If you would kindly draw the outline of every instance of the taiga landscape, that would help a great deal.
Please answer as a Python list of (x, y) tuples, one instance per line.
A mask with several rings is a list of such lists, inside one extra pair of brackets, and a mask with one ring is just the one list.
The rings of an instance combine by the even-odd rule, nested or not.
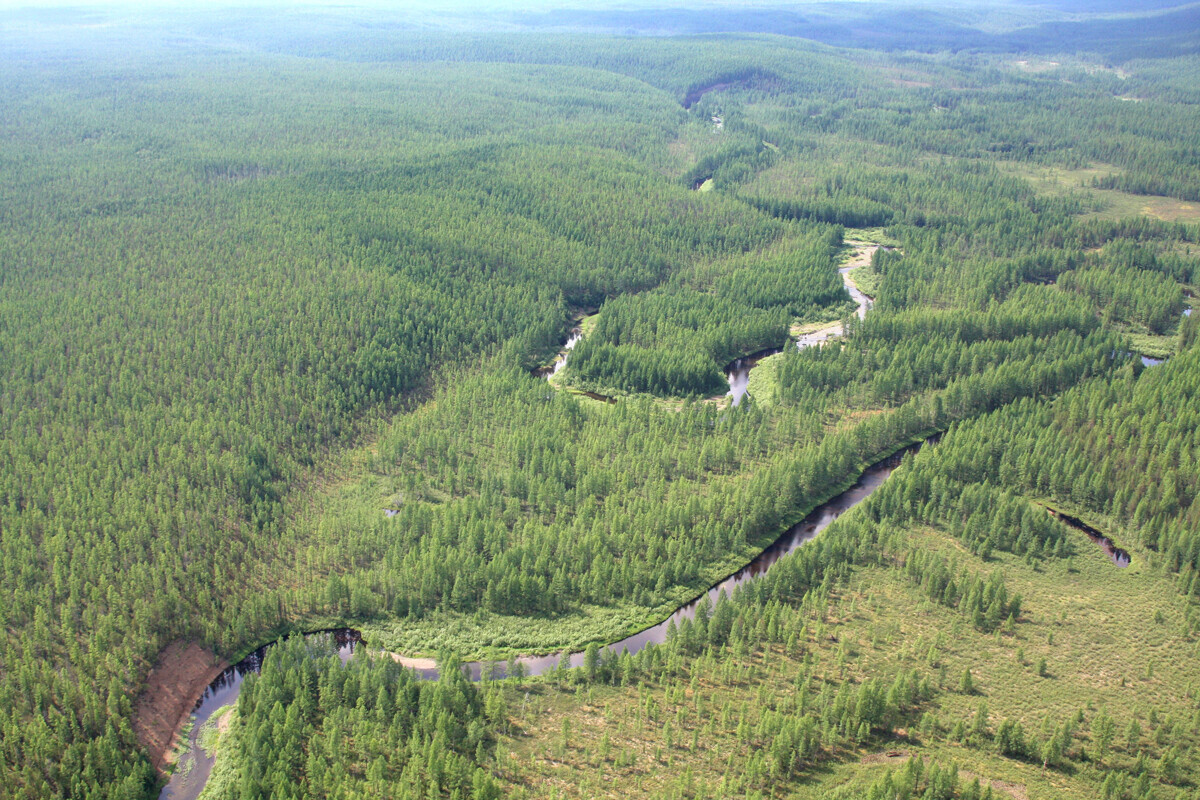
[(608, 3), (124, 5), (0, 3), (0, 799), (31, 800), (549, 799), (1200, 800), (1200, 319), (1191, 315), (1200, 279), (1200, 7), (1171, 0), (743, 3), (726, 0)]

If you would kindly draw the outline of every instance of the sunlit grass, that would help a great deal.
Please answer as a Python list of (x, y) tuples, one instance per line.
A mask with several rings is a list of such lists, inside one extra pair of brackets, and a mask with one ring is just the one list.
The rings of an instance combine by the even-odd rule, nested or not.
[[(766, 653), (721, 653), (716, 667), (701, 667), (685, 678), (630, 687), (553, 688), (549, 681), (535, 682), (512, 714), (516, 727), (498, 749), (501, 770), (520, 796), (605, 797), (660, 797), (691, 787), (694, 797), (725, 797), (729, 760), (741, 765), (749, 755), (735, 730), (744, 714), (752, 726), (765, 699), (792, 692), (807, 652), (815, 661), (814, 674), (856, 682), (875, 675), (885, 679), (911, 669), (935, 676), (941, 688), (929, 710), (937, 727), (931, 731), (903, 730), (896, 740), (840, 752), (767, 797), (860, 798), (874, 781), (912, 755), (958, 765), (964, 783), (977, 778), (992, 785), (997, 797), (1095, 799), (1106, 769), (1132, 769), (1138, 749), (1153, 759), (1161, 752), (1158, 729), (1180, 724), (1191, 747), (1196, 746), (1198, 724), (1194, 692), (1200, 681), (1200, 653), (1184, 622), (1188, 604), (1135, 547), (1134, 567), (1121, 571), (1082, 533), (1072, 533), (1073, 557), (1030, 565), (1004, 552), (985, 563), (942, 532), (926, 528), (902, 532), (894, 547), (940, 552), (980, 575), (1002, 569), (1010, 593), (1021, 593), (1024, 612), (1013, 633), (981, 634), (958, 612), (931, 601), (893, 565), (858, 569), (827, 610), (807, 620), (809, 636), (794, 653), (776, 645)], [(1073, 765), (1061, 770), (1000, 756), (989, 738), (1003, 719), (1016, 719), (1035, 737), (1047, 718), (1056, 724), (1082, 711)], [(951, 742), (948, 733), (960, 719), (970, 724), (982, 701), (989, 711), (988, 737), (969, 746)], [(1119, 735), (1109, 754), (1101, 759), (1089, 735), (1089, 725), (1101, 708), (1115, 718)], [(1136, 718), (1145, 732), (1131, 751), (1123, 741), (1126, 728)], [(958, 691), (958, 677), (969, 667), (977, 690), (969, 696)], [(1038, 675), (1037, 664), (1045, 659), (1046, 676)], [(1153, 711), (1161, 725), (1150, 724)]]

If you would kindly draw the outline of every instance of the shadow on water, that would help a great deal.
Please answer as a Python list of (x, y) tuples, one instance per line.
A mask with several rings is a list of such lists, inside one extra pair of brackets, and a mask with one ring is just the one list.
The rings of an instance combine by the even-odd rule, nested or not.
[[(681, 607), (660, 623), (600, 649), (605, 656), (619, 655), (623, 652), (634, 654), (650, 645), (664, 643), (672, 623), (677, 627), (684, 619), (693, 619), (697, 609), (704, 598), (714, 605), (721, 594), (731, 595), (734, 589), (761, 576), (778, 560), (815, 538), (843, 513), (860, 503), (881, 486), (900, 463), (905, 454), (919, 450), (925, 442), (936, 443), (940, 434), (905, 448), (867, 468), (853, 486), (813, 510), (802, 520), (788, 529), (748, 564), (710, 588), (707, 592)], [(520, 657), (514, 660), (522, 675), (535, 676), (549, 672), (562, 665), (583, 666), (584, 652)], [(463, 664), (472, 680), (508, 677), (508, 663), (486, 661)], [(437, 677), (437, 668), (423, 667), (415, 670), (424, 678), (433, 679)]]
[(1079, 519), (1047, 506), (1043, 506), (1049, 513), (1069, 526), (1081, 531), (1103, 548), (1115, 565), (1121, 568), (1128, 567), (1131, 563), (1131, 555), (1126, 551), (1117, 547), (1112, 540), (1099, 531), (1083, 522)]
[[(693, 619), (702, 601), (714, 604), (722, 594), (731, 595), (736, 588), (765, 574), (774, 563), (818, 536), (842, 514), (863, 501), (884, 483), (906, 454), (938, 441), (940, 434), (902, 449), (865, 469), (853, 486), (813, 510), (803, 520), (791, 527), (749, 563), (670, 615), (664, 621), (602, 648), (604, 655), (634, 654), (651, 645), (665, 643), (669, 629), (687, 619)], [(257, 649), (215, 679), (196, 702), (189, 739), (189, 750), (160, 794), (160, 800), (197, 800), (210, 776), (214, 760), (198, 746), (199, 733), (217, 710), (236, 702), (246, 675), (260, 671), (265, 654), (274, 642)], [(534, 656), (523, 656), (512, 660), (522, 675), (536, 676), (564, 666), (583, 666), (584, 652)], [(726, 368), (734, 406), (745, 396), (751, 369), (762, 359), (781, 350), (772, 347), (735, 361)], [(1046, 506), (1049, 513), (1087, 535), (1102, 547), (1118, 567), (1128, 567), (1131, 561), (1129, 553), (1115, 546), (1111, 539), (1078, 519)], [(347, 661), (363, 641), (359, 630), (335, 629), (308, 634), (305, 638), (331, 636), (343, 663)], [(507, 677), (509, 663), (482, 661), (465, 663), (462, 667), (472, 680)], [(857, 315), (862, 319), (874, 303), (848, 279), (849, 268), (841, 269), (847, 290), (858, 306)], [(564, 367), (569, 353), (581, 336), (575, 329), (552, 368), (542, 374), (553, 374)], [(842, 332), (838, 329), (821, 330), (796, 344), (801, 347), (818, 345)], [(424, 679), (437, 679), (439, 670), (417, 660), (400, 658), (401, 663), (412, 662), (414, 672)], [(580, 394), (608, 403), (615, 403), (616, 399), (592, 392)], [(1162, 362), (1144, 357), (1142, 362), (1149, 367)], [(719, 84), (698, 93), (726, 88)], [(384, 509), (389, 518), (399, 512), (393, 509)]]
[(599, 401), (610, 404), (614, 404), (618, 402), (616, 398), (590, 391), (579, 391), (578, 394)]
[[(841, 515), (863, 501), (882, 485), (900, 463), (905, 454), (918, 451), (925, 443), (935, 444), (940, 438), (938, 434), (900, 450), (868, 467), (852, 486), (816, 508), (796, 524), (789, 528), (750, 562), (677, 610), (663, 621), (602, 648), (604, 655), (634, 654), (651, 645), (665, 643), (671, 624), (677, 626), (685, 619), (693, 619), (701, 602), (716, 603), (721, 594), (731, 595), (736, 588), (763, 575), (778, 560), (815, 538)], [(182, 762), (160, 795), (160, 800), (197, 800), (211, 772), (214, 760), (198, 746), (199, 731), (218, 709), (236, 702), (246, 675), (258, 672), (271, 642), (258, 649), (225, 671), (212, 682), (196, 703), (192, 730), (189, 735), (189, 752), (183, 759), (191, 759), (190, 767)], [(513, 660), (521, 675), (534, 676), (549, 672), (563, 665), (583, 666), (584, 652), (533, 656), (523, 656)], [(343, 661), (347, 661), (363, 641), (359, 631), (350, 628), (315, 632), (307, 637), (331, 636)], [(505, 678), (508, 674), (508, 662), (477, 661), (464, 664), (463, 669), (472, 680)], [(439, 671), (426, 660), (398, 658), (401, 663), (407, 663), (423, 679), (436, 679)]]

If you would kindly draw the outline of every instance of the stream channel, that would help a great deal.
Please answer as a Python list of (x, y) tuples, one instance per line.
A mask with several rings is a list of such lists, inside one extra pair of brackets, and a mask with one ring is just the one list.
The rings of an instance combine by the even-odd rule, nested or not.
[[(702, 594), (714, 605), (722, 592), (729, 596), (735, 588), (764, 574), (775, 561), (816, 537), (838, 517), (873, 493), (898, 465), (903, 454), (920, 448), (919, 442), (866, 468), (853, 486), (813, 510), (802, 521), (788, 529), (752, 561)], [(188, 738), (188, 750), (160, 795), (160, 800), (197, 800), (210, 775), (215, 759), (204, 752), (199, 743), (200, 733), (215, 712), (237, 700), (245, 675), (261, 670), (263, 656), (271, 642), (220, 674), (197, 701)], [(693, 618), (700, 602), (699, 597), (679, 608), (664, 621), (604, 647), (603, 654), (637, 653), (648, 645), (664, 643), (670, 624)], [(781, 351), (775, 347), (737, 360), (726, 369), (734, 406), (746, 395), (750, 371), (762, 358)], [(849, 278), (849, 272), (872, 254), (875, 246), (858, 245), (855, 261), (839, 270), (848, 293), (856, 303), (858, 317), (864, 317), (872, 302)], [(525, 676), (536, 676), (557, 668), (564, 661), (561, 654), (517, 657)], [(363, 641), (360, 632), (351, 629), (316, 632), (308, 636), (332, 636), (344, 662)], [(506, 662), (470, 662), (463, 665), (473, 680), (506, 677)], [(835, 323), (797, 339), (798, 348), (817, 346), (843, 333), (841, 323)], [(409, 658), (393, 654), (395, 659), (428, 680), (437, 678), (437, 668), (431, 659)], [(551, 367), (541, 373), (548, 378), (562, 370), (582, 334), (575, 328)], [(583, 652), (569, 654), (570, 667), (583, 665)], [(615, 402), (612, 398), (586, 393), (598, 399)], [(386, 508), (388, 517), (397, 512)]]
[[(201, 732), (216, 711), (236, 702), (246, 675), (259, 672), (265, 653), (275, 642), (262, 646), (237, 663), (227, 668), (211, 682), (197, 701), (192, 716), (192, 726), (188, 734), (188, 750), (181, 758), (167, 784), (160, 793), (159, 800), (195, 800), (203, 790), (211, 773), (216, 755), (206, 753), (199, 743)], [(348, 628), (311, 633), (309, 637), (330, 636), (343, 663), (347, 662), (361, 641), (360, 633)]]
[[(781, 348), (769, 348), (734, 361), (726, 369), (726, 377), (731, 389), (726, 395), (731, 397), (732, 405), (738, 405), (748, 391), (750, 371), (765, 357), (781, 352)], [(856, 304), (856, 314), (861, 319), (865, 318), (866, 313), (873, 305), (873, 300), (862, 292), (849, 276), (852, 271), (870, 260), (878, 246), (861, 243), (855, 243), (856, 252), (849, 265), (839, 269), (845, 289)], [(839, 321), (800, 336), (796, 338), (796, 346), (799, 350), (820, 345), (843, 334), (843, 326)]]
[[(677, 610), (661, 622), (601, 648), (607, 658), (627, 651), (632, 655), (651, 645), (665, 642), (670, 628), (693, 618), (703, 598), (715, 605), (722, 592), (728, 596), (738, 587), (765, 574), (776, 561), (815, 538), (845, 512), (863, 501), (882, 485), (900, 463), (904, 454), (920, 449), (925, 442), (917, 442), (867, 467), (854, 485), (814, 509), (798, 523), (789, 528), (753, 560)], [(190, 747), (160, 795), (160, 800), (197, 800), (207, 782), (215, 760), (199, 746), (200, 733), (216, 711), (237, 701), (245, 675), (259, 671), (269, 642), (223, 672), (197, 700), (188, 737)], [(584, 652), (518, 657), (515, 661), (527, 677), (548, 673), (566, 662), (572, 667), (583, 666)], [(1118, 567), (1128, 566), (1131, 557), (1098, 531), (1073, 517), (1047, 509), (1065, 523), (1082, 531), (1103, 547)], [(773, 348), (736, 361), (730, 367), (729, 376), (734, 405), (744, 396), (750, 370), (760, 359), (779, 350)], [(364, 644), (360, 633), (352, 628), (314, 632), (306, 637), (331, 636), (343, 663), (349, 659), (357, 647)], [(462, 665), (472, 680), (506, 678), (507, 662), (476, 661)], [(798, 338), (798, 348), (817, 346), (843, 333), (841, 323), (836, 323)], [(436, 679), (439, 671), (431, 659), (410, 658), (391, 653), (398, 662), (413, 669), (421, 678)], [(847, 275), (854, 265), (840, 269), (848, 292), (858, 305), (857, 313), (861, 319), (871, 307), (871, 299), (860, 292)], [(552, 371), (562, 370), (569, 352), (580, 339), (579, 331), (573, 331)], [(871, 251), (859, 248), (859, 258)], [(935, 443), (940, 433), (925, 441)]]
[(1086, 534), (1090, 539), (1101, 547), (1117, 567), (1125, 568), (1131, 565), (1131, 555), (1126, 551), (1116, 546), (1114, 542), (1100, 531), (1088, 525), (1077, 518), (1064, 513), (1048, 506), (1043, 506), (1052, 515), (1070, 527), (1077, 529)]
[[(721, 594), (731, 595), (736, 588), (763, 575), (776, 561), (815, 538), (842, 514), (863, 501), (881, 486), (899, 464), (904, 454), (918, 450), (925, 442), (918, 442), (868, 467), (853, 486), (819, 506), (790, 528), (745, 566), (710, 588), (706, 593), (687, 603), (661, 622), (602, 648), (605, 658), (626, 651), (633, 655), (651, 644), (665, 643), (670, 626), (694, 617), (702, 597), (714, 605)], [(207, 756), (197, 743), (201, 729), (217, 710), (236, 701), (245, 675), (259, 670), (269, 643), (228, 669), (209, 686), (197, 703), (189, 739), (190, 750), (160, 795), (160, 800), (195, 800), (203, 790), (215, 760)], [(537, 676), (554, 670), (565, 661), (562, 654), (537, 655), (516, 658), (526, 676)], [(344, 662), (363, 641), (359, 632), (350, 628), (313, 633), (308, 636), (332, 636)], [(507, 662), (476, 661), (462, 665), (472, 680), (507, 677)], [(429, 659), (412, 659), (392, 654), (394, 658), (426, 679), (437, 679), (437, 666)], [(584, 652), (569, 654), (570, 667), (583, 666)]]

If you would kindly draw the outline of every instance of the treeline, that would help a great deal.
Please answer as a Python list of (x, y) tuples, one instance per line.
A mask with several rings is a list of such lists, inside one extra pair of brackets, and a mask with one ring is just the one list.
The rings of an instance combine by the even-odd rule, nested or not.
[(1159, 273), (1136, 269), (1091, 266), (1081, 269), (1069, 271), (1059, 276), (1058, 285), (1065, 290), (1079, 293), (1089, 298), (1102, 310), (1106, 321), (1136, 324), (1144, 327), (1152, 334), (1165, 334), (1175, 329), (1185, 307), (1183, 294), (1178, 283), (1172, 278)]
[(971, 783), (965, 783), (960, 777), (958, 768), (956, 764), (943, 765), (936, 761), (926, 762), (923, 757), (917, 756), (908, 759), (903, 767), (895, 770), (889, 769), (885, 775), (872, 783), (866, 796), (867, 800), (974, 800), (992, 800), (996, 796), (989, 781), (986, 786), (982, 786), (978, 777), (973, 778)]
[(941, 556), (914, 549), (905, 558), (904, 572), (907, 577), (922, 588), (930, 598), (965, 615), (977, 629), (986, 632), (998, 629), (1002, 623), (1013, 626), (1021, 611), (1021, 599), (1018, 594), (1010, 599), (1001, 572), (995, 572), (985, 581), (964, 567), (957, 570)]
[[(775, 152), (765, 146), (759, 136), (750, 137), (737, 136), (737, 127), (727, 120), (723, 125), (723, 130), (728, 130), (723, 139), (732, 140), (722, 146), (716, 153), (702, 157), (696, 164), (684, 173), (683, 182), (687, 187), (696, 188), (708, 179), (713, 179), (715, 189), (729, 188), (751, 178), (759, 171), (768, 167), (775, 161)], [(820, 220), (830, 222), (835, 220)]]
[(891, 223), (894, 217), (891, 209), (871, 199), (841, 194), (835, 196), (831, 193), (804, 200), (775, 200), (747, 199), (752, 205), (776, 217), (792, 220), (806, 219), (849, 227), (864, 227), (883, 226)]
[[(837, 393), (856, 405), (898, 405), (920, 391), (957, 386), (961, 392), (985, 384), (1015, 392), (1047, 390), (1061, 382), (1060, 369), (1079, 370), (1080, 376), (1103, 371), (1122, 341), (1117, 335), (1095, 330), (1095, 319), (1080, 313), (1082, 309), (1069, 308), (1064, 316), (1044, 312), (1045, 305), (1021, 304), (1027, 312), (1025, 320), (1033, 326), (1034, 335), (1021, 335), (1007, 341), (1000, 337), (972, 339), (971, 322), (1002, 324), (1020, 319), (1020, 315), (1010, 316), (1003, 307), (996, 313), (908, 312), (900, 319), (869, 320), (848, 329), (863, 333), (846, 346), (833, 345), (790, 352), (778, 366), (779, 398), (785, 402), (803, 403), (818, 393)], [(1078, 322), (1084, 334), (1072, 327), (1037, 335), (1037, 323), (1067, 325)], [(1052, 293), (1032, 293), (1029, 298), (1041, 294), (1053, 303)]]
[[(427, 391), (441, 366), (499, 353), (499, 363), (531, 366), (558, 343), (572, 304), (594, 304), (611, 295), (649, 289), (699, 259), (718, 259), (771, 245), (786, 226), (725, 197), (696, 195), (626, 155), (658, 142), (678, 117), (647, 104), (642, 84), (615, 76), (585, 75), (528, 94), (510, 72), (446, 66), (389, 77), (352, 65), (233, 68), (198, 54), (175, 56), (169, 69), (152, 53), (129, 60), (48, 68), (8, 59), (4, 98), (15, 143), (0, 169), (0, 256), (7, 265), (0, 291), (0, 365), (6, 399), (0, 405), (0, 623), (7, 633), (0, 654), (3, 784), (14, 796), (93, 798), (117, 787), (134, 797), (151, 791), (155, 780), (128, 722), (135, 693), (163, 646), (182, 637), (231, 654), (308, 610), (273, 588), (319, 578), (293, 557), (306, 535), (287, 510), (292, 486), (328, 465), (327, 456)], [(452, 96), (453, 114), (428, 116), (426, 98)], [(166, 69), (172, 76), (161, 90), (145, 91)], [(611, 93), (610, 102), (593, 105), (594, 92)]]
[[(204, 52), (5, 61), (6, 156), (0, 163), (0, 546), (0, 732), (0, 792), (20, 798), (149, 796), (157, 784), (130, 725), (132, 699), (166, 642), (193, 639), (228, 655), (297, 621), (320, 616), (416, 621), (433, 612), (491, 612), (555, 621), (588, 605), (646, 616), (695, 593), (897, 445), (1025, 396), (1043, 397), (1121, 369), (1125, 342), (1096, 328), (1094, 301), (1055, 288), (1022, 286), (1086, 267), (1085, 249), (1105, 245), (1102, 262), (1194, 280), (1189, 229), (1144, 221), (1075, 222), (1080, 200), (1045, 198), (981, 160), (1099, 161), (1181, 183), (1195, 180), (1194, 121), (1186, 105), (1159, 104), (1154, 115), (1111, 100), (1109, 83), (1006, 76), (953, 57), (927, 89), (892, 85), (869, 60), (781, 40), (671, 41), (561, 36), (409, 36), (374, 29), (330, 36), (273, 25), (237, 35), (268, 47), (234, 60)], [(1094, 503), (1135, 527), (1196, 592), (1190, 355), (1152, 375), (1077, 389), (1060, 428), (1081, 444), (1066, 452), (1012, 420), (1034, 486)], [(879, 306), (842, 344), (784, 358), (781, 406), (770, 413), (749, 403), (724, 415), (699, 402), (669, 411), (646, 399), (593, 410), (525, 373), (559, 343), (572, 306), (603, 307), (596, 334), (582, 343), (568, 366), (597, 387), (688, 397), (723, 390), (719, 369), (737, 356), (782, 342), (787, 323), (847, 308), (832, 261), (841, 232), (819, 219), (885, 209), (905, 255), (879, 256)], [(708, 97), (689, 114), (678, 101), (710, 78), (755, 73), (772, 81), (723, 93), (733, 146), (715, 145), (723, 190), (700, 195), (681, 185)], [(410, 409), (380, 435), (370, 498), (343, 502), (306, 491), (341, 484), (339, 451)], [(778, 220), (734, 196), (820, 207), (804, 220)], [(807, 566), (780, 566), (759, 584), (787, 594), (808, 585)], [(992, 544), (1030, 552), (1059, 551), (1048, 531)], [(1108, 276), (1096, 283), (1115, 298), (1141, 290)], [(1083, 423), (1092, 407), (1118, 409), (1091, 433)], [(864, 152), (894, 163), (886, 169), (855, 165)], [(963, 528), (963, 539), (984, 548), (989, 536)], [(1181, 327), (1184, 348), (1197, 336), (1191, 320)], [(399, 514), (382, 518), (380, 493)], [(1108, 485), (1087, 469), (1106, 464)]]

